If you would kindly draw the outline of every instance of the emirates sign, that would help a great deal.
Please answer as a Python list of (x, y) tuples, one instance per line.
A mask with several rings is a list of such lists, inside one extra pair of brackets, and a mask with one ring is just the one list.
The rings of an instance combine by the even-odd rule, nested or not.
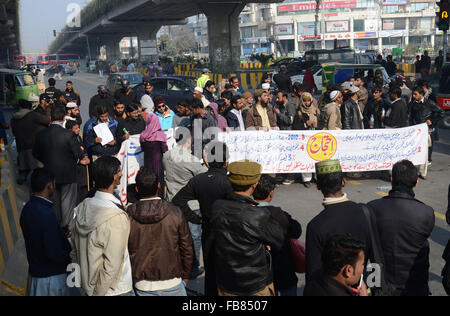
[[(282, 5), (278, 6), (278, 13), (281, 13), (297, 11), (307, 11), (316, 10), (316, 2), (309, 2), (307, 3), (294, 4), (286, 5)], [(345, 1), (337, 1), (323, 2), (320, 7), (320, 9), (325, 9), (348, 8), (353, 8), (357, 6), (357, 0), (349, 0)]]

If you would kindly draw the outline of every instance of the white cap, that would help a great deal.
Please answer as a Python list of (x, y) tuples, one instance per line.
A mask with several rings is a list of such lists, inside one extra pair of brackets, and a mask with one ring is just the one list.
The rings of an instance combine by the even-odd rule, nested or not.
[(268, 83), (263, 83), (262, 85), (262, 89), (265, 90), (270, 90), (270, 84)]
[(347, 81), (341, 84), (341, 89), (344, 90), (350, 90), (350, 89), (352, 86), (353, 85), (349, 82)]
[(35, 95), (37, 94), (31, 93), (30, 93), (28, 97), (27, 101), (32, 102), (38, 102), (39, 104), (39, 96)]
[(199, 92), (202, 93), (203, 93), (203, 88), (199, 87), (195, 87), (195, 89), (194, 90)]
[(66, 108), (74, 108), (78, 106), (77, 104), (73, 102), (69, 102), (66, 106)]
[(330, 98), (331, 100), (335, 100), (335, 98), (339, 95), (339, 91), (335, 90), (330, 93)]

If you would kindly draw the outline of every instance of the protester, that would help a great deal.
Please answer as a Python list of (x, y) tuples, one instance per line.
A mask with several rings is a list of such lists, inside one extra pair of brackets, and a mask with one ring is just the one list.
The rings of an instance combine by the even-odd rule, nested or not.
[(364, 270), (365, 256), (365, 252), (366, 246), (363, 242), (347, 234), (348, 235), (337, 235), (330, 237), (324, 246), (322, 254), (322, 263), (324, 272), (322, 278), (306, 284), (304, 296), (368, 296), (367, 291), (364, 285), (356, 289), (353, 286), (361, 281)]
[(139, 109), (138, 104), (132, 104), (127, 107), (126, 111), (127, 113), (127, 118), (119, 123), (117, 133), (117, 138), (119, 142), (123, 142), (125, 140), (129, 139), (130, 136), (135, 135), (139, 135), (145, 130), (146, 126), (145, 120), (139, 114)]
[(321, 257), (326, 244), (331, 237), (337, 234), (350, 234), (362, 241), (366, 244), (365, 254), (366, 261), (369, 257), (371, 242), (368, 223), (361, 206), (349, 200), (348, 195), (342, 191), (346, 183), (339, 160), (327, 160), (316, 164), (317, 186), (324, 196), (323, 204), (325, 208), (322, 212), (308, 223), (306, 237), (306, 287), (312, 281), (318, 281), (323, 277), (324, 273)]
[(404, 160), (395, 164), (392, 170), (392, 189), (387, 197), (367, 203), (373, 211), (376, 219), (382, 251), (384, 256), (387, 282), (395, 288), (393, 295), (406, 296), (428, 296), (430, 292), (428, 283), (429, 279), (429, 258), (430, 248), (428, 240), (434, 228), (435, 222), (434, 212), (432, 208), (415, 199), (414, 189), (418, 184), (418, 170), (409, 160)]
[(276, 84), (278, 88), (278, 91), (280, 91), (288, 93), (292, 92), (292, 81), (289, 75), (288, 76), (288, 71), (287, 66), (283, 65), (280, 68), (280, 72), (273, 77), (273, 79)]
[(30, 172), (37, 167), (37, 163), (32, 153), (36, 135), (38, 132), (38, 127), (46, 128), (50, 123), (50, 118), (40, 114), (32, 110), (32, 103), (21, 99), (19, 102), (19, 111), (15, 113), (11, 121), (11, 129), (16, 141), (16, 146), (18, 154), (18, 173), (17, 184), (21, 185), (25, 183)]
[(66, 112), (65, 121), (64, 125), (67, 121), (75, 121), (80, 127), (82, 123), (82, 120), (79, 108), (77, 104), (73, 102), (69, 102), (66, 106)]
[(424, 51), (424, 55), (422, 55), (420, 62), (421, 63), (421, 67), (420, 71), (421, 75), (421, 78), (425, 78), (428, 76), (431, 69), (431, 59), (428, 54), (428, 51)]
[(72, 262), (79, 264), (81, 276), (81, 285), (85, 295), (90, 296), (133, 296), (132, 269), (127, 245), (130, 232), (130, 221), (120, 200), (113, 194), (122, 176), (120, 163), (118, 159), (110, 156), (102, 156), (93, 163), (93, 177), (97, 191), (94, 197), (85, 199), (75, 210), (75, 219), (71, 229), (72, 235), (71, 242), (73, 250), (71, 254)]
[(24, 236), (29, 275), (28, 290), (29, 296), (70, 296), (71, 292), (67, 285), (67, 277), (66, 273), (67, 267), (70, 263), (70, 255), (71, 247), (63, 231), (60, 227), (57, 219), (53, 210), (53, 202), (50, 201), (55, 189), (54, 176), (48, 171), (44, 169), (35, 169), (31, 176), (31, 197), (28, 203), (23, 208), (20, 219), (20, 225)]
[[(331, 130), (342, 130), (341, 108), (343, 101), (343, 94), (337, 90), (333, 90), (330, 94), (330, 98), (331, 102), (325, 106), (323, 111), (324, 113), (323, 125), (324, 129)], [(320, 119), (319, 122), (319, 129), (321, 129), (320, 125)]]
[(228, 129), (228, 125), (227, 121), (223, 116), (219, 114), (219, 105), (216, 103), (210, 103), (207, 108), (210, 109), (210, 113), (215, 117), (218, 123), (218, 127), (220, 132), (226, 132)]
[(354, 82), (354, 86), (360, 89), (360, 95), (357, 102), (361, 113), (364, 113), (365, 106), (366, 106), (369, 99), (369, 94), (367, 90), (364, 86), (364, 77), (360, 75), (357, 75)]
[[(192, 178), (186, 186), (180, 190), (172, 200), (175, 205), (181, 208), (186, 218), (196, 218), (202, 225), (202, 244), (204, 257), (203, 258), (205, 270), (205, 296), (217, 296), (217, 286), (216, 282), (214, 258), (205, 256), (205, 242), (210, 231), (209, 226), (210, 219), (215, 211), (213, 204), (216, 200), (225, 198), (232, 192), (232, 188), (227, 176), (228, 159), (229, 155), (227, 146), (223, 143), (217, 142), (211, 142), (205, 149), (205, 154), (204, 159), (209, 171)], [(194, 213), (187, 202), (198, 200), (200, 207), (201, 217)]]
[[(291, 130), (293, 125), (294, 119), (296, 112), (295, 105), (289, 101), (288, 94), (281, 91), (277, 93), (276, 104), (273, 110), (276, 115), (277, 119), (277, 124), (280, 130)], [(312, 102), (312, 96), (311, 99)]]
[(245, 122), (243, 114), (243, 111), (245, 106), (244, 101), (242, 96), (236, 95), (238, 96), (233, 96), (232, 101), (231, 99), (232, 108), (230, 108), (226, 115), (226, 117), (227, 123), (230, 128), (235, 131), (245, 131)]
[(282, 296), (297, 296), (297, 285), (298, 279), (295, 272), (296, 268), (295, 266), (289, 239), (296, 239), (300, 238), (302, 231), (300, 223), (292, 218), (292, 216), (278, 207), (269, 206), (273, 199), (276, 186), (276, 181), (271, 177), (263, 174), (253, 194), (253, 196), (259, 207), (266, 207), (271, 214), (271, 217), (276, 220), (285, 232), (283, 246), (279, 252), (273, 252), (273, 267), (275, 292)]
[(364, 125), (365, 129), (379, 129), (383, 128), (383, 122), (386, 110), (388, 109), (388, 103), (387, 105), (382, 97), (383, 92), (381, 87), (374, 87), (372, 90), (372, 98), (364, 109), (363, 115), (364, 119)]
[(439, 72), (441, 72), (442, 67), (444, 63), (444, 59), (443, 50), (439, 50), (439, 55), (436, 57), (435, 62), (436, 71)]
[[(433, 141), (431, 137), (432, 134), (436, 128), (438, 123), (443, 119), (444, 115), (444, 111), (438, 106), (434, 102), (425, 99), (425, 92), (423, 87), (415, 87), (413, 90), (413, 97), (411, 102), (408, 107), (408, 112), (409, 122), (411, 126), (414, 125), (425, 123), (428, 125), (428, 146), (427, 150), (432, 152), (433, 146)], [(419, 166), (419, 177), (422, 179), (426, 179), (428, 166), (431, 159), (431, 155), (428, 155), (428, 161), (423, 165)]]
[(263, 90), (256, 90), (254, 96), (255, 96), (256, 104), (252, 108), (248, 110), (245, 121), (246, 128), (249, 129), (250, 128), (258, 130), (262, 129), (263, 130), (268, 131), (272, 129), (278, 129), (275, 113), (274, 113), (272, 108), (268, 106), (269, 98), (267, 93)]
[(394, 76), (395, 72), (397, 68), (397, 66), (393, 60), (393, 56), (392, 55), (388, 55), (387, 58), (387, 60), (385, 68), (389, 76), (390, 77)]
[(194, 253), (192, 245), (192, 239), (189, 227), (180, 209), (169, 202), (163, 200), (159, 197), (161, 188), (158, 177), (152, 170), (144, 168), (140, 170), (136, 178), (136, 187), (140, 200), (135, 204), (128, 207), (127, 211), (130, 217), (130, 235), (128, 245), (131, 261), (131, 268), (137, 296), (187, 296), (185, 287), (191, 274)]
[[(306, 92), (301, 95), (302, 102), (300, 107), (295, 114), (293, 121), (292, 130), (313, 130), (317, 129), (320, 113), (319, 109), (312, 104), (313, 98), (311, 94)], [(313, 179), (313, 173), (301, 173), (302, 181), (303, 185), (307, 188), (311, 188), (311, 182)], [(294, 179), (288, 179), (282, 184), (289, 185), (294, 183)]]
[(141, 102), (142, 97), (145, 95), (146, 95), (146, 88), (149, 83), (152, 87), (151, 81), (151, 77), (147, 76), (144, 76), (142, 80), (143, 80), (142, 83), (138, 85), (135, 89), (137, 97), (137, 100)]
[[(212, 256), (215, 264), (218, 292), (219, 296), (275, 296), (273, 278), (270, 263), (267, 259), (271, 251), (276, 252), (282, 249), (285, 233), (279, 223), (272, 219), (270, 211), (263, 207), (257, 207), (257, 203), (251, 198), (256, 188), (261, 175), (262, 165), (248, 161), (242, 161), (230, 164), (228, 168), (229, 174), (228, 178), (233, 188), (233, 193), (225, 199), (216, 201), (213, 205), (214, 210), (209, 224), (211, 230), (207, 240), (207, 246), (205, 252), (207, 257)], [(270, 246), (270, 251), (265, 247)]]
[(194, 99), (198, 99), (199, 100), (203, 103), (204, 107), (210, 106), (209, 105), (210, 103), (203, 94), (204, 89), (197, 87), (195, 89), (194, 87), (193, 97)]
[(203, 92), (205, 97), (207, 101), (211, 103), (215, 103), (217, 101), (214, 96), (215, 89), (215, 85), (213, 81), (209, 80), (206, 84), (204, 89)]
[(173, 128), (180, 127), (190, 127), (191, 125), (191, 121), (190, 114), (191, 116), (191, 111), (189, 107), (191, 103), (188, 99), (183, 99), (178, 102), (177, 109), (178, 113), (174, 115), (173, 122)]
[(157, 102), (155, 108), (155, 113), (159, 120), (161, 127), (163, 131), (167, 131), (172, 128), (173, 124), (174, 114), (167, 105), (165, 100), (160, 99), (162, 100), (158, 101)]
[(390, 90), (389, 92), (389, 96), (391, 103), (386, 113), (384, 120), (384, 125), (388, 128), (401, 128), (407, 126), (407, 107), (405, 103), (401, 98), (401, 93), (402, 95), (401, 89), (397, 87)]
[(140, 140), (141, 146), (144, 153), (144, 166), (148, 169), (153, 170), (158, 177), (160, 183), (163, 183), (164, 173), (162, 159), (164, 153), (168, 151), (167, 142), (167, 137), (161, 128), (161, 126), (158, 117), (154, 114), (148, 114), (146, 122), (146, 129), (141, 133)]
[(117, 100), (115, 102), (113, 115), (113, 119), (120, 123), (127, 117), (125, 111), (125, 105)]
[(362, 113), (357, 103), (359, 99), (360, 95), (360, 88), (353, 86), (349, 88), (350, 93), (350, 97), (341, 107), (341, 115), (342, 125), (343, 129), (363, 129), (363, 124), (362, 122), (363, 118)]
[(191, 104), (192, 109), (191, 122), (191, 126), (193, 129), (193, 138), (194, 136), (193, 149), (194, 155), (201, 159), (204, 147), (212, 140), (215, 139), (217, 131), (218, 123), (216, 118), (210, 114), (210, 112), (206, 110), (202, 102), (198, 99), (194, 99)]
[(312, 72), (311, 68), (307, 68), (303, 80), (303, 85), (305, 85), (307, 92), (311, 93), (309, 94), (314, 94), (315, 89), (317, 88), (314, 80), (314, 76)]
[(238, 78), (239, 77), (234, 76), (229, 79), (229, 83), (233, 86), (233, 95), (242, 95), (245, 91), (242, 89), (241, 84)]
[(55, 213), (62, 228), (67, 229), (70, 225), (73, 219), (73, 210), (76, 206), (78, 194), (77, 191), (76, 170), (76, 166), (79, 162), (85, 165), (89, 164), (89, 160), (82, 149), (79, 146), (75, 135), (63, 127), (65, 112), (64, 108), (60, 107), (53, 107), (51, 114), (51, 123), (49, 128), (41, 131), (37, 134), (33, 149), (33, 156), (44, 165), (45, 168), (52, 171), (55, 176), (55, 192), (53, 196), (54, 208)]
[(92, 97), (90, 101), (89, 108), (89, 114), (90, 118), (96, 117), (97, 115), (97, 107), (104, 106), (108, 107), (107, 108), (109, 113), (112, 114), (114, 113), (114, 98), (110, 95), (106, 86), (102, 85), (98, 87), (98, 94)]
[[(89, 158), (86, 158), (83, 162), (79, 162), (76, 167), (77, 191), (78, 198), (77, 201), (77, 205), (83, 201), (87, 196), (90, 190), (90, 186), (88, 166), (90, 162)], [(71, 131), (75, 134), (77, 141), (78, 145), (83, 152), (84, 157), (89, 155), (85, 150), (83, 141), (80, 135), (80, 127), (76, 121), (67, 121), (65, 128)]]
[[(263, 89), (262, 86), (262, 85), (266, 83), (266, 84), (270, 84), (270, 90), (272, 94), (277, 90), (277, 86), (276, 85), (272, 80), (271, 75), (267, 73), (264, 73), (261, 82), (257, 88), (258, 89)], [(247, 99), (249, 97), (248, 95)]]
[[(93, 161), (102, 156), (112, 156), (118, 153), (120, 149), (116, 140), (117, 138), (118, 122), (111, 117), (106, 106), (102, 105), (97, 107), (97, 116), (89, 120), (85, 125), (83, 134), (84, 136), (84, 143), (89, 154)], [(96, 126), (100, 124), (107, 124), (108, 127), (114, 139), (110, 142), (102, 146), (102, 138), (98, 137), (94, 129), (95, 125)]]

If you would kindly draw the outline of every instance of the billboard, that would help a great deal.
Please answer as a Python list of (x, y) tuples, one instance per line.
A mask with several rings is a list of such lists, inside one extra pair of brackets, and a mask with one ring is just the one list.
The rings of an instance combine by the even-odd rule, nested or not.
[(345, 32), (349, 32), (349, 21), (332, 21), (330, 22), (326, 22), (326, 32), (329, 33)]

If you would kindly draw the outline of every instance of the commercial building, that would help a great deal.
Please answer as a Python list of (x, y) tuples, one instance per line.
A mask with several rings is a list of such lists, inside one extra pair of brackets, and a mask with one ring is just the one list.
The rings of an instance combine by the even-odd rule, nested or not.
[[(357, 50), (363, 50), (413, 46), (431, 48), (441, 46), (442, 36), (436, 29), (435, 20), (436, 1), (432, 0), (347, 0), (321, 1), (320, 10), (316, 11), (316, 0), (287, 0), (279, 4), (254, 4), (248, 5), (241, 15), (241, 34), (242, 54), (247, 55), (263, 52), (281, 55), (294, 51), (306, 51), (313, 48), (320, 48), (333, 49), (336, 39), (339, 46), (349, 46)], [(316, 30), (316, 20), (318, 21)]]

